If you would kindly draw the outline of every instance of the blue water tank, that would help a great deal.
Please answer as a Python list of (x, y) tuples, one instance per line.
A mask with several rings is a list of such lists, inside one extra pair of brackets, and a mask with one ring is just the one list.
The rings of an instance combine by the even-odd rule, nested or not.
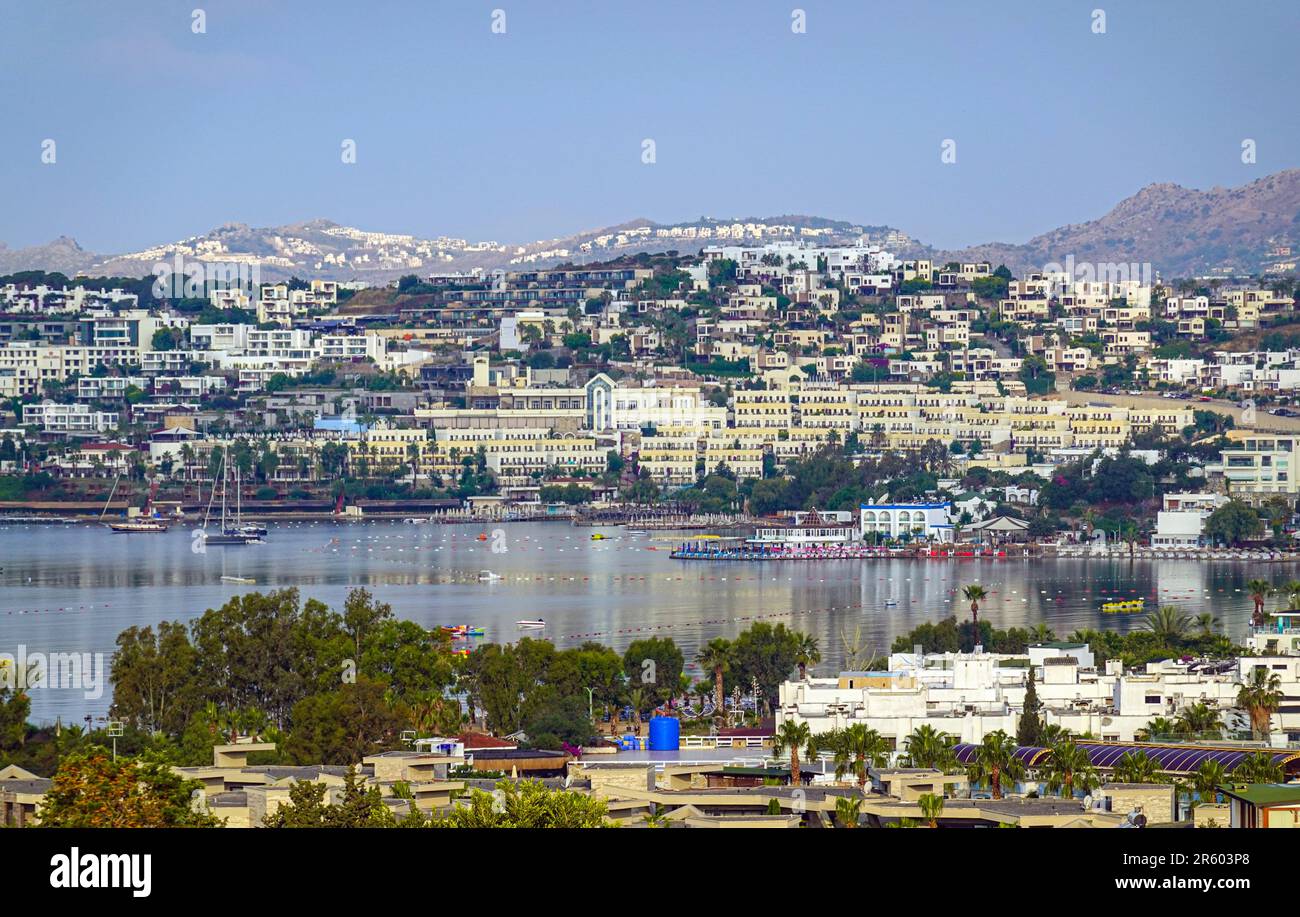
[(677, 751), (680, 746), (680, 721), (675, 717), (657, 716), (649, 719), (649, 750), (658, 751)]

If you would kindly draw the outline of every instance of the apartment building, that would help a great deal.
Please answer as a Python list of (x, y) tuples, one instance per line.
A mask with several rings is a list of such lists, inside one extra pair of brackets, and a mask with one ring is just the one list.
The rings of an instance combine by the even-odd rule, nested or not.
[(22, 424), (39, 427), (42, 433), (65, 436), (90, 436), (114, 430), (120, 425), (120, 415), (116, 412), (93, 411), (90, 406), (83, 404), (60, 404), (48, 401), (34, 404), (27, 404), (22, 407)]

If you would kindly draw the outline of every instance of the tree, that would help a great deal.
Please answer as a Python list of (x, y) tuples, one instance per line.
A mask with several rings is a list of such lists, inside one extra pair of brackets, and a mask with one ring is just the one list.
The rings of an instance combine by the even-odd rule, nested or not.
[(988, 781), (992, 796), (994, 800), (1003, 798), (1002, 782), (1004, 778), (1014, 781), (1021, 779), (1025, 772), (1024, 765), (1015, 754), (1016, 742), (1001, 729), (985, 735), (968, 766), (968, 773), (971, 780), (981, 783)]
[(944, 807), (944, 797), (931, 793), (924, 793), (918, 799), (918, 803), (922, 816), (926, 821), (929, 828), (938, 828), (938, 819), (942, 814)]
[(1257, 783), (1281, 783), (1284, 779), (1284, 774), (1282, 766), (1276, 762), (1272, 753), (1265, 751), (1260, 751), (1249, 755), (1236, 766), (1231, 773), (1232, 782)]
[(1266, 580), (1256, 578), (1247, 582), (1246, 587), (1254, 603), (1254, 611), (1252, 617), (1252, 623), (1256, 626), (1260, 626), (1265, 623), (1264, 605), (1267, 597), (1273, 593), (1274, 589), (1271, 583)]
[(715, 684), (715, 696), (714, 701), (717, 715), (721, 716), (724, 710), (724, 684), (723, 677), (729, 667), (730, 661), (730, 642), (720, 637), (712, 640), (701, 649), (697, 655), (696, 661), (704, 670), (713, 672)]
[(1022, 713), (1018, 721), (1016, 740), (1020, 746), (1036, 746), (1040, 744), (1043, 725), (1041, 714), (1042, 704), (1036, 692), (1035, 671), (1031, 665), (1029, 671)]
[(1155, 761), (1142, 751), (1131, 751), (1124, 754), (1115, 765), (1112, 772), (1112, 776), (1115, 782), (1128, 783), (1152, 783), (1163, 782), (1159, 767)]
[(800, 763), (800, 752), (805, 752), (810, 759), (816, 756), (816, 748), (810, 728), (806, 722), (797, 722), (787, 719), (782, 722), (775, 735), (773, 743), (773, 754), (777, 757), (788, 754), (790, 758), (791, 776), (791, 784), (797, 786), (801, 784)]
[(217, 827), (224, 823), (193, 802), (203, 788), (201, 781), (184, 779), (167, 765), (130, 759), (114, 761), (100, 748), (85, 754), (71, 754), (61, 760), (39, 813), (41, 826), (81, 828), (196, 827)]
[(1245, 709), (1249, 715), (1253, 735), (1259, 738), (1267, 737), (1271, 731), (1272, 714), (1278, 710), (1281, 700), (1280, 677), (1263, 666), (1254, 666), (1249, 677), (1239, 688), (1236, 700), (1237, 705)]
[(772, 625), (766, 622), (758, 622), (743, 631), (731, 645), (729, 670), (733, 685), (739, 685), (742, 691), (749, 691), (755, 681), (762, 692), (762, 703), (766, 705), (777, 696), (780, 684), (787, 679), (796, 666), (800, 635), (783, 624)]
[(882, 768), (888, 763), (889, 755), (888, 745), (878, 732), (862, 724), (853, 724), (845, 729), (836, 731), (813, 742), (814, 746), (819, 749), (823, 747), (833, 752), (836, 778), (841, 779), (847, 773), (853, 773), (861, 789), (865, 787), (871, 767)]
[(914, 768), (927, 768), (947, 771), (956, 765), (956, 758), (952, 748), (952, 737), (946, 733), (940, 732), (928, 724), (923, 724), (915, 729), (904, 741), (906, 766)]
[(1100, 784), (1099, 775), (1086, 751), (1071, 740), (1067, 739), (1053, 744), (1046, 766), (1047, 781), (1050, 792), (1061, 792), (1064, 797), (1072, 798), (1077, 790), (1086, 794)]
[(435, 827), (462, 828), (594, 828), (610, 826), (606, 802), (601, 797), (546, 788), (540, 781), (499, 781), (494, 793), (477, 790), (472, 791), (468, 805), (456, 805), (445, 816), (435, 817), (430, 824)]
[(130, 627), (120, 633), (116, 639), (117, 650), (112, 659), (113, 705), (118, 718), (152, 731), (180, 732), (198, 702), (192, 676), (196, 661), (196, 653), (188, 638), (185, 625), (178, 622), (161, 621), (155, 634), (152, 627)]
[(796, 661), (800, 671), (800, 680), (806, 680), (808, 666), (818, 664), (821, 660), (818, 639), (809, 634), (799, 634), (799, 642), (796, 657)]
[(1218, 740), (1221, 735), (1221, 726), (1219, 712), (1202, 701), (1183, 708), (1179, 714), (1177, 720), (1179, 731), (1184, 734), (1196, 738)]
[(1184, 638), (1190, 629), (1191, 621), (1189, 616), (1181, 614), (1175, 606), (1165, 605), (1145, 616), (1144, 629), (1155, 635), (1165, 642), (1176, 644)]
[(264, 826), (272, 828), (356, 828), (391, 827), (398, 823), (395, 817), (383, 800), (380, 790), (376, 785), (364, 790), (354, 767), (349, 766), (346, 773), (342, 796), (338, 803), (325, 802), (328, 789), (325, 784), (299, 780), (290, 787), (289, 800), (263, 819)]
[(1213, 512), (1204, 522), (1204, 531), (1207, 536), (1216, 541), (1234, 545), (1258, 537), (1262, 529), (1262, 523), (1256, 511), (1248, 505), (1238, 500), (1229, 500)]
[(987, 598), (988, 593), (983, 586), (976, 584), (964, 586), (962, 592), (966, 600), (970, 602), (972, 618), (972, 624), (978, 629), (978, 619), (979, 603)]
[(624, 670), (629, 682), (649, 690), (656, 704), (668, 703), (677, 693), (684, 664), (684, 655), (671, 638), (652, 638), (635, 639), (628, 647), (623, 656)]
[(1227, 782), (1227, 772), (1220, 762), (1208, 760), (1203, 762), (1192, 775), (1192, 786), (1201, 800), (1215, 801), (1217, 797), (1217, 788)]
[(297, 763), (351, 764), (368, 755), (397, 747), (400, 733), (406, 725), (406, 717), (387, 702), (383, 684), (359, 675), (355, 683), (343, 684), (335, 690), (305, 698), (294, 706), (292, 716), (293, 727), (285, 746), (286, 754)]
[(862, 797), (841, 797), (836, 798), (835, 822), (838, 827), (847, 828), (857, 828), (859, 825)]

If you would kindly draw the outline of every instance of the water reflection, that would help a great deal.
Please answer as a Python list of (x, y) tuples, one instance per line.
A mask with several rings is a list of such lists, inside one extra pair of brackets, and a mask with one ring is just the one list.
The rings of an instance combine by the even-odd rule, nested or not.
[[(1188, 615), (1211, 611), (1233, 637), (1243, 638), (1252, 604), (1243, 583), (1261, 574), (1278, 582), (1295, 576), (1294, 564), (1259, 566), (1191, 561), (1063, 560), (893, 560), (739, 563), (682, 562), (669, 559), (672, 539), (627, 535), (606, 528), (604, 540), (590, 540), (591, 530), (544, 522), (506, 526), (503, 554), (492, 550), (497, 541), (479, 526), (416, 526), (382, 522), (273, 524), (266, 545), (215, 547), (195, 554), (189, 532), (181, 527), (160, 535), (113, 535), (100, 526), (0, 527), (0, 652), (15, 652), (19, 643), (41, 652), (111, 652), (117, 632), (129, 626), (193, 617), (241, 592), (292, 587), (339, 608), (348, 589), (365, 585), (403, 617), (425, 625), (470, 624), (485, 627), (490, 640), (515, 640), (518, 618), (544, 618), (547, 636), (563, 647), (594, 638), (621, 650), (639, 636), (672, 636), (689, 659), (713, 636), (733, 636), (754, 620), (782, 621), (819, 638), (824, 659), (817, 672), (833, 672), (845, 657), (841, 633), (857, 630), (871, 649), (886, 653), (894, 637), (925, 621), (969, 613), (957, 590), (977, 581), (990, 591), (980, 615), (997, 627), (1031, 627), (1043, 621), (1061, 637), (1082, 628), (1134, 629), (1141, 619), (1100, 614), (1106, 599), (1144, 597), (1152, 604), (1175, 604)], [(73, 720), (106, 711), (109, 698), (89, 703), (73, 692), (34, 691), (33, 718)], [(252, 579), (254, 586), (221, 581), (223, 576)], [(501, 580), (480, 582), (481, 570), (492, 570)]]

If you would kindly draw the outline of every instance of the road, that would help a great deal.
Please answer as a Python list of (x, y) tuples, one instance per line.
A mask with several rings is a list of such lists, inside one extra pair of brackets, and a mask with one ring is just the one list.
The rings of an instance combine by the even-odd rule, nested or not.
[(1279, 417), (1268, 414), (1266, 410), (1257, 409), (1255, 424), (1242, 423), (1242, 409), (1236, 402), (1217, 400), (1207, 402), (1167, 399), (1155, 394), (1130, 395), (1126, 394), (1109, 394), (1080, 391), (1064, 391), (1045, 396), (1045, 398), (1063, 400), (1070, 404), (1102, 403), (1126, 406), (1157, 407), (1169, 407), (1177, 405), (1186, 405), (1198, 410), (1210, 410), (1233, 417), (1236, 427), (1272, 432), (1300, 432), (1300, 417)]

